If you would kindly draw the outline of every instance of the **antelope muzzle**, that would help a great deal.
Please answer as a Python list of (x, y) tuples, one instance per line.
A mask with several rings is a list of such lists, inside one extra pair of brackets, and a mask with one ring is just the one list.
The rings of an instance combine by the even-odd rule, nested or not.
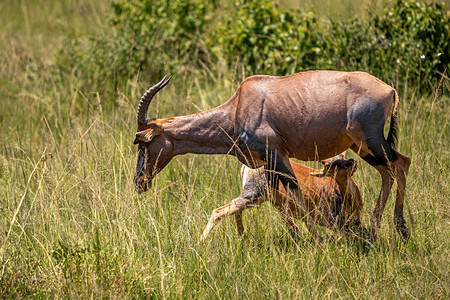
[(138, 153), (138, 157), (135, 176), (134, 177), (135, 188), (138, 193), (142, 193), (148, 190), (151, 186), (151, 179), (147, 174), (145, 171), (145, 164), (146, 160), (145, 157), (145, 152), (142, 146), (140, 145), (139, 144)]

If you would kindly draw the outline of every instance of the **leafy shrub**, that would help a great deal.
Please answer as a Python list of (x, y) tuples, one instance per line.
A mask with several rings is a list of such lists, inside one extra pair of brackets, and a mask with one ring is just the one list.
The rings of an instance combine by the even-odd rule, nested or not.
[(344, 69), (353, 70), (357, 69), (367, 71), (387, 81), (394, 81), (396, 77), (426, 91), (430, 91), (448, 70), (450, 60), (449, 53), (450, 28), (449, 21), (449, 15), (445, 8), (445, 4), (411, 1), (402, 1), (398, 0), (392, 7), (384, 9), (382, 13), (377, 15), (369, 10), (369, 19), (365, 22), (357, 18), (349, 20), (333, 22), (326, 38), (328, 47), (327, 52), (328, 64), (338, 69)]
[(126, 54), (129, 53), (130, 45), (113, 31), (106, 31), (97, 36), (86, 39), (66, 40), (64, 45), (57, 55), (59, 71), (65, 72), (74, 73), (79, 81), (78, 86), (80, 89), (86, 88), (89, 90), (101, 90), (117, 84), (120, 74), (126, 74), (127, 71), (133, 68)]
[(246, 67), (249, 74), (259, 73), (282, 74), (292, 73), (303, 68), (309, 68), (314, 65), (323, 48), (319, 24), (313, 13), (301, 14), (299, 10), (280, 9), (275, 1), (267, 0), (245, 0), (236, 2), (233, 11), (224, 23), (218, 26), (213, 40), (218, 43), (228, 63), (233, 64), (239, 59)]
[(99, 35), (86, 40), (68, 40), (59, 55), (58, 68), (74, 73), (88, 86), (100, 90), (113, 84), (115, 89), (118, 82), (127, 79), (141, 70), (155, 82), (165, 70), (173, 74), (187, 66), (197, 70), (207, 65), (214, 65), (222, 56), (230, 67), (239, 62), (245, 67), (248, 75), (259, 73), (283, 75), (309, 69), (361, 70), (369, 72), (389, 83), (396, 82), (413, 85), (425, 92), (430, 91), (448, 70), (450, 33), (449, 14), (444, 4), (404, 0), (399, 0), (379, 13), (369, 9), (366, 18), (355, 18), (347, 20), (330, 20), (329, 24), (320, 24), (313, 13), (303, 13), (299, 10), (281, 9), (274, 0), (247, 0), (227, 1), (219, 8), (214, 1), (200, 0), (125, 0), (118, 2), (113, 1), (109, 17), (109, 26), (100, 31)]
[[(402, 74), (405, 74), (407, 68), (411, 69), (419, 78), (424, 75), (426, 83), (435, 84), (440, 79), (442, 74), (447, 71), (450, 61), (450, 51), (449, 47), (450, 35), (450, 30), (449, 13), (446, 9), (444, 3), (437, 3), (417, 2), (411, 1), (397, 1), (392, 10), (386, 10), (376, 21), (376, 26), (379, 31), (385, 33), (385, 38), (390, 41), (395, 55), (403, 62), (402, 67)], [(405, 51), (407, 55), (402, 55)]]
[(202, 56), (207, 50), (202, 43), (204, 31), (211, 18), (211, 12), (215, 6), (213, 2), (206, 0), (176, 0), (172, 1), (156, 0), (128, 0), (120, 2), (114, 2), (112, 6), (114, 14), (111, 21), (116, 30), (118, 30), (122, 38), (132, 42), (129, 53), (131, 62), (137, 67), (151, 64), (152, 66), (162, 60), (167, 64), (194, 63), (203, 58)]
[(145, 69), (145, 74), (159, 78), (165, 69), (171, 69), (175, 66), (184, 65), (191, 65), (198, 66), (199, 61), (208, 56), (208, 50), (203, 44), (203, 35), (210, 18), (209, 12), (214, 9), (214, 2), (203, 0), (175, 0), (171, 1), (157, 0), (126, 0), (118, 2), (113, 2), (109, 16), (108, 27), (103, 29), (98, 36), (87, 39), (69, 40), (59, 53), (58, 66), (63, 70), (75, 72), (80, 79), (84, 79), (87, 84), (101, 86), (108, 85), (108, 82), (126, 81), (130, 76), (138, 73), (141, 69)]

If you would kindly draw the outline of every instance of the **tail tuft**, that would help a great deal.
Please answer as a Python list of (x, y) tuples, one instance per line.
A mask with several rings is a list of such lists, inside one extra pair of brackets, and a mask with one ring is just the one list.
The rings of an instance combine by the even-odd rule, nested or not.
[(394, 106), (392, 111), (390, 125), (389, 132), (387, 137), (387, 141), (389, 145), (393, 148), (395, 148), (397, 141), (398, 126), (397, 119), (397, 111), (399, 102), (399, 98), (397, 93), (394, 89)]
[(391, 119), (389, 132), (387, 137), (387, 141), (389, 145), (393, 148), (395, 148), (397, 141), (397, 121), (397, 117), (395, 116), (394, 115)]

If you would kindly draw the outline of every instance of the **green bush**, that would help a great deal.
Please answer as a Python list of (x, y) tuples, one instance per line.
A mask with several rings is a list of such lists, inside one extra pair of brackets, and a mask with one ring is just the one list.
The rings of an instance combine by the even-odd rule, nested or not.
[(274, 0), (242, 0), (226, 2), (219, 7), (213, 2), (205, 0), (172, 1), (154, 0), (126, 0), (112, 3), (109, 19), (109, 26), (100, 31), (99, 35), (87, 40), (68, 40), (59, 55), (59, 69), (75, 73), (79, 79), (91, 89), (100, 90), (113, 84), (115, 89), (118, 82), (128, 79), (142, 70), (155, 81), (165, 72), (175, 73), (186, 68), (201, 69), (206, 65), (213, 66), (223, 57), (229, 67), (233, 67), (237, 62), (246, 69), (248, 75), (260, 73), (282, 75), (309, 69), (361, 70), (369, 72), (389, 83), (409, 84), (424, 92), (432, 91), (437, 83), (448, 70), (449, 62), (449, 14), (444, 4), (409, 0), (396, 2), (378, 14), (374, 9), (368, 11), (365, 17), (331, 21), (321, 25), (313, 13), (303, 13), (297, 10), (279, 8)]
[(450, 31), (449, 12), (447, 11), (444, 3), (437, 3), (417, 2), (411, 1), (397, 1), (392, 9), (385, 10), (381, 17), (376, 19), (376, 27), (380, 33), (384, 33), (386, 40), (390, 41), (392, 56), (396, 56), (401, 61), (401, 71), (400, 75), (406, 75), (407, 70), (411, 71), (416, 85), (425, 84), (425, 88), (430, 88), (435, 85), (437, 81), (441, 79), (442, 74), (448, 71), (450, 60), (450, 51), (449, 47), (450, 35)]
[(129, 51), (126, 55), (134, 66), (138, 68), (143, 66), (152, 67), (156, 65), (161, 67), (165, 64), (171, 65), (195, 63), (203, 59), (207, 49), (203, 44), (205, 27), (210, 22), (215, 5), (214, 1), (202, 0), (176, 0), (172, 1), (156, 0), (128, 0), (119, 2), (113, 2), (112, 7), (114, 13), (111, 22), (122, 38), (126, 39), (132, 43)]
[(126, 40), (121, 38), (115, 31), (106, 31), (101, 33), (97, 36), (86, 39), (66, 40), (64, 45), (57, 55), (58, 65), (58, 69), (63, 72), (73, 73), (79, 81), (77, 84), (80, 89), (95, 90), (104, 90), (113, 87), (114, 91), (121, 74), (128, 75), (128, 71), (134, 68), (129, 55), (130, 44)]
[(239, 59), (246, 68), (248, 74), (260, 73), (277, 74), (282, 75), (295, 72), (315, 65), (318, 57), (322, 54), (323, 48), (321, 29), (317, 20), (312, 13), (304, 14), (297, 10), (280, 9), (274, 0), (250, 0), (236, 1), (233, 11), (224, 23), (218, 26), (213, 39), (219, 46), (229, 64), (233, 64)]
[(368, 12), (369, 18), (366, 22), (358, 18), (333, 22), (326, 38), (328, 63), (338, 69), (355, 70), (362, 70), (370, 72), (386, 81), (394, 81), (398, 78), (400, 82), (408, 83), (424, 91), (430, 91), (448, 70), (450, 59), (449, 43), (450, 35), (449, 15), (443, 3), (431, 3), (408, 0), (409, 1), (396, 1), (393, 7), (384, 9), (381, 14), (376, 14), (372, 11)]
[(116, 88), (117, 82), (125, 81), (130, 77), (145, 69), (145, 76), (154, 76), (156, 81), (165, 70), (172, 70), (180, 66), (192, 65), (198, 67), (202, 59), (208, 60), (208, 49), (203, 44), (205, 28), (212, 15), (208, 13), (214, 10), (214, 2), (203, 0), (176, 0), (172, 1), (154, 0), (125, 0), (112, 3), (111, 9), (108, 19), (109, 26), (100, 31), (99, 35), (88, 39), (68, 40), (58, 55), (58, 66), (63, 70), (76, 73), (79, 78), (89, 85), (97, 85), (97, 90), (109, 85), (113, 81)]

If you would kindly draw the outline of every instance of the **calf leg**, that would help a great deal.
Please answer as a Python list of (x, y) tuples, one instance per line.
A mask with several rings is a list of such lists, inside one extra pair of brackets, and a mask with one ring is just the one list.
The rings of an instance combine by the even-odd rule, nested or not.
[(368, 233), (367, 229), (363, 227), (359, 218), (358, 219), (354, 221), (351, 225), (345, 227), (344, 229), (344, 233), (351, 233), (353, 237), (355, 235), (359, 237), (359, 238), (366, 239), (368, 235)]

